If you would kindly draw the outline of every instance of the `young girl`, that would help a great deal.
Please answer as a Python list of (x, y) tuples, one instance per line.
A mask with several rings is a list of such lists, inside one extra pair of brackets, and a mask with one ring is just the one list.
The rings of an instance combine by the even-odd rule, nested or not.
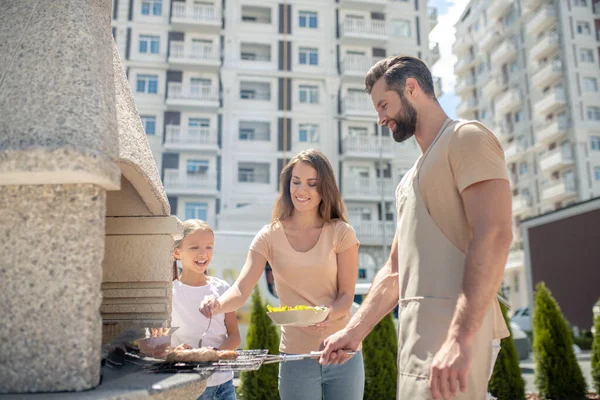
[[(172, 326), (180, 328), (171, 335), (171, 347), (182, 346), (198, 347), (198, 342), (206, 330), (202, 343), (202, 347), (213, 347), (222, 350), (236, 350), (240, 344), (240, 336), (235, 311), (212, 316), (212, 322), (198, 311), (198, 304), (208, 296), (221, 296), (230, 286), (224, 281), (214, 277), (207, 276), (206, 271), (212, 259), (214, 242), (214, 235), (212, 230), (206, 222), (199, 220), (187, 220), (183, 223), (184, 227), (184, 237), (177, 242), (173, 253), (176, 260), (181, 260), (182, 268), (182, 274), (172, 282)], [(236, 396), (233, 384), (233, 372), (220, 372), (214, 374), (209, 378), (206, 390), (198, 400), (235, 400)], [(177, 276), (177, 267), (174, 263), (174, 275)]]
[[(274, 206), (272, 222), (264, 227), (254, 238), (244, 266), (234, 285), (222, 295), (206, 298), (200, 305), (201, 312), (207, 316), (234, 311), (243, 305), (265, 269), (266, 262), (271, 265), (279, 298), (282, 304), (287, 306), (306, 305), (316, 306), (326, 305), (331, 309), (326, 321), (311, 327), (282, 327), (281, 334), (280, 353), (301, 354), (319, 350), (321, 344), (326, 337), (344, 328), (349, 319), (358, 272), (358, 242), (354, 230), (346, 221), (345, 208), (335, 181), (333, 170), (324, 155), (316, 150), (306, 150), (295, 156), (283, 170), (280, 177), (280, 193)], [(282, 400), (356, 400), (363, 399), (364, 371), (362, 355), (360, 351), (345, 364), (321, 366), (316, 359), (280, 363), (279, 380), (279, 393)]]

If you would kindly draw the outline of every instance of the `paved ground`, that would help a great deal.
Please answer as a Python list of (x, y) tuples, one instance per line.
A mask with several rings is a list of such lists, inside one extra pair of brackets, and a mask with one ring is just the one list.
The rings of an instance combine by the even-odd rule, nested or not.
[[(526, 360), (522, 360), (520, 363), (522, 375), (526, 383), (526, 392), (537, 392), (534, 382), (534, 370), (535, 364), (531, 358)], [(582, 352), (582, 354), (577, 357), (581, 368), (585, 378), (588, 384), (588, 390), (592, 391), (591, 364), (591, 356), (590, 352)]]

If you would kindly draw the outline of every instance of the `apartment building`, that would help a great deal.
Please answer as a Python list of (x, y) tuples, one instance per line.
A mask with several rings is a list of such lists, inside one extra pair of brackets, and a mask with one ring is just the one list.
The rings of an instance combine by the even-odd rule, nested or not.
[[(342, 0), (328, 2), (311, 0), (241, 0), (237, 1), (113, 0), (113, 32), (172, 207), (172, 212), (181, 219), (202, 218), (223, 231), (245, 230), (256, 231), (269, 220), (271, 207), (278, 192), (280, 171), (290, 158), (303, 149), (318, 148), (328, 157), (333, 167), (353, 225), (361, 242), (359, 278), (369, 282), (389, 251), (395, 224), (394, 188), (401, 177), (420, 153), (414, 143), (396, 144), (387, 130), (376, 126), (376, 115), (369, 97), (364, 93), (364, 75), (377, 60), (393, 54), (406, 54), (420, 57), (431, 66), (439, 59), (439, 47), (428, 40), (429, 33), (437, 23), (436, 11), (423, 0)], [(436, 91), (441, 95), (441, 82), (436, 78)]]
[(514, 308), (528, 305), (523, 246), (520, 224), (524, 219), (568, 206), (600, 195), (600, 96), (598, 85), (600, 78), (600, 0), (472, 0), (456, 25), (456, 42), (452, 48), (457, 57), (455, 72), (457, 76), (456, 92), (461, 98), (457, 111), (460, 118), (481, 120), (494, 131), (504, 148), (513, 192), (514, 241), (506, 267), (504, 288)]

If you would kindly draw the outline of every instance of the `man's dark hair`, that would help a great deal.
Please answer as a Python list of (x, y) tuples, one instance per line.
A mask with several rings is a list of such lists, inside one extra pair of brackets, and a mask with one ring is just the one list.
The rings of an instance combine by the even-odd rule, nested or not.
[(368, 72), (365, 79), (365, 90), (370, 94), (374, 85), (380, 78), (384, 77), (388, 89), (396, 91), (400, 95), (402, 95), (407, 78), (415, 78), (425, 94), (434, 99), (436, 98), (434, 88), (431, 72), (423, 61), (418, 58), (409, 56), (391, 56), (376, 63)]

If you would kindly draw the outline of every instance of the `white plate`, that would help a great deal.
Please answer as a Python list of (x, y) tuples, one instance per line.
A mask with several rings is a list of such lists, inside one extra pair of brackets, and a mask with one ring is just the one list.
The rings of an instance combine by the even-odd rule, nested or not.
[(267, 314), (275, 324), (282, 326), (310, 326), (318, 323), (324, 321), (329, 313), (329, 309), (327, 308), (320, 310), (292, 310), (277, 312), (267, 312)]

